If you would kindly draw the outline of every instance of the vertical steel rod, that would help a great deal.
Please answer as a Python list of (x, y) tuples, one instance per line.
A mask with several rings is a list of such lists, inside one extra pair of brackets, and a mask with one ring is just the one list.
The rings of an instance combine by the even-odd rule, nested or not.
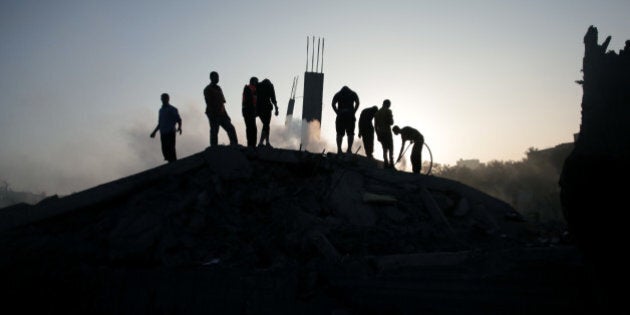
[(313, 72), (314, 58), (314, 37), (313, 35), (312, 42), (312, 53), (311, 58), (312, 56), (311, 68), (311, 72)]
[(318, 72), (319, 70), (319, 65), (320, 55), (319, 57), (320, 49), (320, 44), (321, 38), (318, 38), (318, 42), (317, 59), (316, 67), (315, 71)]
[(325, 38), (323, 38), (322, 41), (322, 57), (321, 68), (320, 72), (323, 73), (324, 57), (324, 46)]

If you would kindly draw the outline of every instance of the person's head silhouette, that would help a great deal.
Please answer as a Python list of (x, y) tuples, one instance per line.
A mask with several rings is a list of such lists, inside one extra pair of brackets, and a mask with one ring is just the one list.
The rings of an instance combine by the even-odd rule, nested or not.
[(389, 99), (387, 99), (383, 101), (383, 107), (388, 108), (390, 108), (391, 104), (391, 103)]
[(256, 77), (251, 77), (249, 82), (251, 86), (252, 85), (257, 85), (258, 83), (258, 78)]
[(211, 83), (216, 84), (219, 82), (219, 76), (217, 72), (216, 71), (213, 71), (210, 73), (210, 77)]
[(161, 100), (163, 104), (168, 104), (169, 102), (170, 97), (169, 96), (167, 93), (163, 93), (162, 95), (161, 93)]
[(401, 129), (396, 125), (395, 124), (392, 128), (393, 133), (397, 135), (400, 133)]

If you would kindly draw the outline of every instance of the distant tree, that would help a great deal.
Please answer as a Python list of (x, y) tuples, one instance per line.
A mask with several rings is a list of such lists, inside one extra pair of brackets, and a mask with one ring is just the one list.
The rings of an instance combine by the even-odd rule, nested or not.
[(539, 150), (539, 149), (535, 147), (529, 147), (526, 152), (526, 156), (528, 156), (532, 153), (540, 151)]
[(526, 157), (521, 161), (503, 161), (493, 160), (473, 170), (467, 167), (459, 166), (448, 166), (434, 167), (434, 175), (456, 180), (509, 203), (517, 210), (525, 215), (538, 220), (547, 221), (552, 220), (563, 221), (560, 208), (558, 183), (559, 169), (554, 166), (554, 160), (559, 158), (554, 155), (532, 158), (539, 150), (531, 146), (526, 152)]
[[(438, 163), (433, 163), (431, 171), (432, 174), (437, 174), (442, 173), (445, 169), (449, 167), (449, 165)], [(422, 167), (423, 172), (426, 172), (430, 166), (430, 162), (426, 161), (424, 161)]]

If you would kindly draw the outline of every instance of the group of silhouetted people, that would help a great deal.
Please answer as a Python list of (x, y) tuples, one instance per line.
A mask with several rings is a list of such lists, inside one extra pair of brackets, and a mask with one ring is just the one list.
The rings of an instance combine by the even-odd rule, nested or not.
[[(422, 155), (422, 147), (424, 143), (424, 137), (419, 131), (411, 127), (403, 127), (393, 126), (394, 123), (390, 100), (385, 99), (380, 109), (376, 106), (365, 109), (361, 112), (359, 123), (359, 138), (363, 139), (364, 147), (367, 157), (373, 159), (374, 139), (374, 132), (382, 146), (384, 166), (388, 168), (395, 168), (395, 164), (402, 158), (407, 140), (413, 147), (411, 153), (411, 161), (414, 174), (421, 171)], [(274, 86), (268, 78), (259, 82), (257, 77), (251, 77), (248, 84), (244, 86), (242, 96), (242, 113), (245, 123), (247, 143), (247, 148), (255, 148), (257, 139), (256, 117), (260, 119), (262, 123), (261, 135), (258, 141), (258, 146), (270, 146), (270, 122), (274, 108), (276, 117), (279, 113)], [(208, 118), (210, 127), (210, 146), (217, 146), (219, 128), (223, 128), (227, 134), (231, 145), (237, 145), (238, 141), (235, 129), (225, 107), (226, 100), (219, 84), (219, 74), (213, 70), (210, 74), (210, 83), (203, 90), (206, 107), (205, 113)], [(342, 146), (343, 137), (347, 136), (347, 153), (352, 153), (356, 120), (355, 116), (360, 104), (358, 94), (344, 85), (334, 96), (332, 100), (332, 107), (337, 116), (335, 121), (337, 152), (342, 153)], [(162, 106), (159, 111), (158, 124), (151, 134), (152, 139), (159, 129), (164, 159), (170, 163), (177, 160), (175, 146), (176, 132), (182, 133), (182, 120), (176, 107), (170, 104), (167, 92), (161, 95)], [(393, 157), (393, 137), (392, 132), (397, 135), (401, 135), (402, 143), (401, 150), (395, 163)]]
[[(269, 141), (270, 131), (270, 124), (273, 108), (277, 117), (279, 113), (276, 99), (274, 86), (269, 79), (264, 79), (260, 83), (256, 77), (252, 77), (249, 82), (244, 88), (242, 98), (242, 112), (246, 128), (247, 146), (251, 148), (255, 147), (257, 134), (256, 117), (260, 118), (263, 126), (258, 146), (271, 146)], [(222, 89), (218, 84), (220, 75), (213, 70), (210, 74), (210, 82), (203, 91), (206, 107), (205, 113), (208, 118), (210, 127), (210, 146), (218, 146), (219, 128), (223, 128), (227, 134), (231, 145), (238, 145), (238, 140), (235, 129), (227, 112), (225, 106), (226, 101)], [(161, 94), (162, 106), (159, 111), (158, 125), (151, 134), (152, 139), (159, 129), (164, 159), (170, 163), (176, 161), (175, 137), (177, 131), (182, 135), (182, 120), (176, 107), (169, 103), (170, 96), (166, 93)]]
[(257, 146), (271, 146), (269, 141), (270, 129), (270, 124), (273, 108), (277, 117), (279, 113), (274, 87), (269, 79), (265, 79), (259, 83), (257, 77), (251, 77), (248, 85), (244, 86), (242, 101), (242, 112), (246, 127), (247, 146), (251, 148), (255, 147), (257, 135), (256, 117), (260, 118), (263, 126), (261, 132), (261, 136)]
[[(255, 148), (257, 135), (256, 117), (260, 118), (263, 126), (258, 146), (270, 146), (269, 138), (270, 134), (270, 122), (273, 110), (275, 107), (275, 116), (279, 114), (274, 87), (269, 79), (265, 79), (258, 83), (258, 77), (251, 77), (248, 84), (244, 86), (242, 97), (242, 113), (246, 128), (247, 147), (251, 148)], [(211, 83), (204, 89), (204, 95), (206, 103), (206, 111), (210, 124), (210, 146), (216, 146), (218, 143), (218, 135), (219, 127), (222, 127), (228, 134), (230, 145), (237, 145), (238, 141), (235, 130), (225, 109), (225, 98), (221, 89), (218, 85), (219, 77), (218, 72), (212, 71), (210, 74)]]
[[(422, 161), (422, 148), (424, 144), (424, 137), (419, 131), (411, 127), (405, 127), (391, 126), (394, 124), (392, 111), (390, 110), (391, 104), (390, 100), (385, 99), (380, 109), (376, 106), (367, 108), (362, 111), (359, 118), (359, 132), (358, 136), (363, 139), (365, 153), (367, 157), (373, 159), (374, 139), (374, 132), (382, 146), (384, 166), (387, 168), (395, 168), (395, 163), (393, 159), (393, 137), (392, 132), (397, 135), (401, 134), (402, 142), (402, 146), (396, 162), (402, 158), (407, 141), (413, 146), (411, 154), (411, 158), (412, 168), (414, 173), (420, 173)], [(358, 94), (345, 86), (333, 96), (332, 107), (337, 115), (336, 122), (336, 141), (338, 153), (342, 153), (342, 145), (343, 137), (347, 135), (347, 153), (352, 153), (351, 150), (354, 139), (355, 122), (356, 120), (355, 116), (360, 104)]]

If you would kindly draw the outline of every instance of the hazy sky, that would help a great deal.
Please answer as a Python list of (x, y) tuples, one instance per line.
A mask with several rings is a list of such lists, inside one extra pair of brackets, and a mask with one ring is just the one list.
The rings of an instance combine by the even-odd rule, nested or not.
[[(206, 149), (209, 139), (202, 92), (211, 70), (218, 70), (227, 102), (227, 109), (237, 129), (240, 143), (245, 143), (244, 126), (240, 109), (241, 91), (251, 75), (270, 79), (275, 85), (282, 116), (272, 119), (272, 144), (288, 143), (279, 139), (293, 76), (301, 76), (297, 96), (302, 95), (302, 79), (306, 64), (306, 35), (325, 36), (323, 136), (334, 147), (334, 114), (330, 106), (333, 94), (345, 84), (358, 93), (362, 109), (391, 99), (395, 123), (420, 129), (431, 148), (436, 162), (454, 164), (459, 158), (489, 160), (521, 160), (529, 147), (544, 148), (571, 141), (573, 133), (579, 131), (581, 87), (573, 82), (581, 78), (582, 39), (589, 25), (595, 25), (600, 30), (600, 41), (609, 34), (613, 37), (610, 49), (619, 50), (630, 36), (630, 1), (537, 0), (455, 1), (113, 1), (55, 1), (3, 0), (0, 4), (0, 178), (9, 182), (15, 190), (67, 194), (162, 164), (159, 139), (148, 138), (157, 121), (160, 93), (167, 92), (182, 115), (184, 135), (176, 140), (179, 158)], [(221, 130), (220, 143), (228, 140)], [(375, 156), (382, 156), (377, 142)]]

